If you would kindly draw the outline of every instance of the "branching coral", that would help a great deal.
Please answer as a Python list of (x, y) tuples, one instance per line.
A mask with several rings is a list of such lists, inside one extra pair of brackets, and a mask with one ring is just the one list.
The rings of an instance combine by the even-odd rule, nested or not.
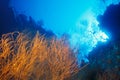
[(77, 72), (79, 71), (77, 61), (73, 52), (69, 47), (67, 43), (66, 45), (65, 42), (62, 38), (61, 40), (54, 39), (47, 41), (44, 37), (39, 35), (39, 33), (37, 33), (35, 37), (33, 39), (29, 39), (28, 36), (18, 32), (16, 32), (12, 33), (4, 34), (0, 40), (0, 79), (3, 80), (41, 80), (63, 80), (71, 76)]

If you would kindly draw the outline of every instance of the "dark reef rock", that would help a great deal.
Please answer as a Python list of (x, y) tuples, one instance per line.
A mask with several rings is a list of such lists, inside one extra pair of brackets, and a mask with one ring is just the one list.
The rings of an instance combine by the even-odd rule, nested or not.
[[(24, 30), (27, 32), (25, 33), (29, 32), (27, 33), (32, 33), (33, 36), (36, 32), (37, 31), (39, 31), (41, 35), (45, 35), (45, 37), (51, 37), (56, 35), (51, 31), (49, 31), (45, 30), (42, 26), (42, 23), (37, 23), (31, 18), (33, 17), (29, 17), (29, 19), (26, 15), (22, 14), (19, 14), (15, 13), (13, 9), (9, 6), (10, 0), (0, 0), (0, 36), (2, 36), (2, 34), (3, 34), (16, 31), (20, 31), (20, 32)], [(15, 15), (16, 14), (18, 15)]]
[(117, 5), (113, 5), (113, 4), (107, 7), (107, 9), (104, 14), (98, 17), (98, 19), (100, 23), (101, 29), (102, 29), (111, 33), (112, 37), (112, 39), (116, 39), (114, 40), (119, 39), (120, 41), (120, 35), (119, 37), (120, 33), (120, 3)]

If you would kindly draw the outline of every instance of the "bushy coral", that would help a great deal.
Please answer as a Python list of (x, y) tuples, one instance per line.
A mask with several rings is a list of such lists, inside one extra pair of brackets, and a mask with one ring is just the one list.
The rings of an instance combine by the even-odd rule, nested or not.
[(70, 49), (68, 44), (62, 39), (59, 40), (54, 38), (50, 40), (47, 40), (43, 37), (45, 36), (40, 36), (38, 32), (37, 33), (33, 39), (29, 38), (28, 36), (18, 32), (16, 32), (12, 33), (4, 34), (0, 40), (0, 80), (63, 80), (70, 77), (79, 71), (79, 70), (77, 62), (75, 55), (76, 53), (74, 52)]

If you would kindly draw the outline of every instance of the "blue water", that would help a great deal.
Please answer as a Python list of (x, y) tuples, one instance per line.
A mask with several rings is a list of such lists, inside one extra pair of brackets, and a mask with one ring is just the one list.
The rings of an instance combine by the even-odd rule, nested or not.
[(106, 0), (101, 1), (95, 0), (35, 0), (12, 0), (11, 3), (11, 5), (18, 14), (21, 13), (23, 13), (29, 16), (32, 16), (36, 21), (43, 20), (44, 24), (44, 26), (43, 27), (48, 30), (51, 30), (59, 37), (63, 34), (65, 33), (70, 35), (70, 39), (69, 39), (71, 47), (71, 48), (75, 48), (79, 49), (79, 53), (81, 53), (77, 55), (79, 63), (81, 63), (81, 60), (85, 60), (86, 62), (90, 61), (85, 57), (89, 54), (89, 52), (93, 50), (94, 46), (95, 48), (98, 42), (102, 42), (104, 43), (110, 39), (107, 33), (110, 33), (108, 32), (103, 32), (99, 27), (99, 23), (97, 19), (97, 16), (104, 13), (104, 12), (109, 5), (115, 3), (113, 4), (117, 4), (120, 1), (118, 0), (110, 0), (104, 1)]

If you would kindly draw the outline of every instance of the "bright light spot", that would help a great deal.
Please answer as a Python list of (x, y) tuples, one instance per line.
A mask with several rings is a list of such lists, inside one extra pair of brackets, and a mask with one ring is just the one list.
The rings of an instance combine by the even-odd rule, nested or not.
[(96, 39), (98, 39), (98, 41), (105, 42), (110, 38), (103, 32), (101, 31), (95, 35)]

